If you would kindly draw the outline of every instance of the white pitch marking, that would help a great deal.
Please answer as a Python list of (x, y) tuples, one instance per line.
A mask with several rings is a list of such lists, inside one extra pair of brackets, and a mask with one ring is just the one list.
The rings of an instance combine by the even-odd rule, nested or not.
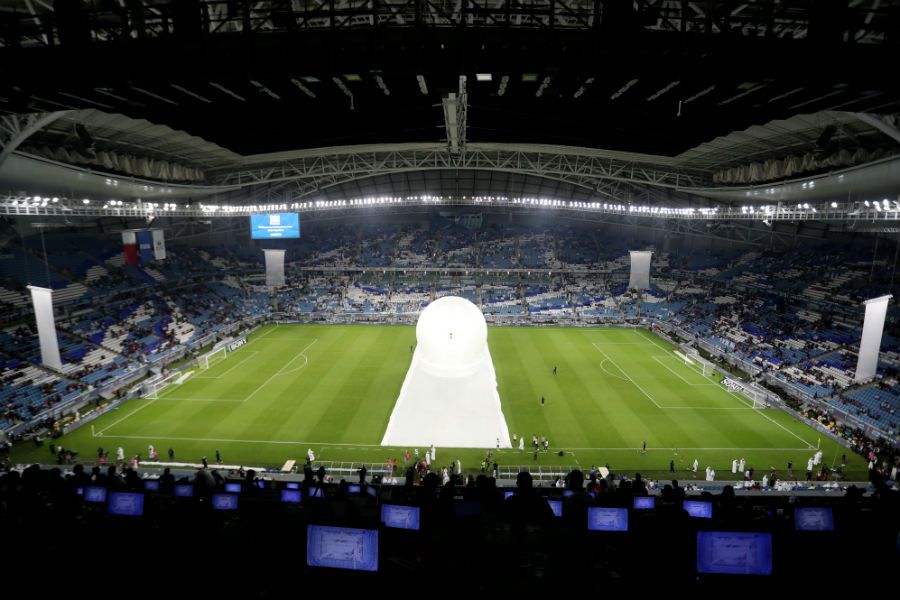
[(197, 376), (193, 379), (218, 379), (227, 374), (254, 356), (259, 353), (259, 351), (252, 350), (241, 353), (249, 355), (247, 356), (225, 371), (215, 376)]
[(250, 394), (243, 402), (247, 402), (273, 379), (279, 375), (281, 375), (285, 368), (295, 361), (298, 356), (304, 356), (304, 358), (308, 363), (308, 358), (303, 355), (311, 346), (317, 342), (318, 338), (315, 338), (309, 345), (302, 350), (265, 381)]
[[(693, 383), (687, 380), (680, 374), (676, 371), (667, 365), (661, 360), (659, 356), (654, 355), (652, 358), (683, 381), (685, 384), (693, 386), (718, 386), (719, 384), (710, 382), (700, 383)], [(666, 354), (663, 358), (670, 358)]]
[(595, 343), (594, 345), (595, 349), (605, 356), (610, 362), (618, 368), (627, 379), (629, 381), (643, 393), (656, 407), (662, 409), (660, 408), (664, 408), (656, 402), (655, 399), (642, 388), (611, 358), (602, 350)]
[[(399, 447), (386, 447), (379, 444), (343, 443), (308, 441), (263, 440), (243, 439), (211, 438), (174, 437), (166, 436), (146, 436), (108, 435), (107, 438), (134, 439), (155, 439), (181, 441), (234, 443), (253, 443), (291, 445), (312, 445), (325, 449), (332, 447), (344, 447), (348, 449), (361, 448), (401, 448)], [(768, 451), (791, 452), (804, 451), (809, 448), (765, 448), (707, 447), (683, 447), (673, 448), (651, 447), (646, 451), (663, 451), (667, 452), (676, 450), (711, 451)], [(563, 447), (557, 446), (556, 450), (603, 451), (633, 451), (640, 450), (640, 447)], [(509, 453), (515, 449), (498, 450), (491, 448), (495, 453)], [(470, 448), (465, 448), (461, 450), (473, 450)]]
[(144, 405), (133, 411), (127, 415), (117, 420), (111, 424), (100, 430), (98, 433), (102, 435), (106, 431), (112, 427), (123, 421), (152, 404), (158, 400), (158, 398), (151, 400)]

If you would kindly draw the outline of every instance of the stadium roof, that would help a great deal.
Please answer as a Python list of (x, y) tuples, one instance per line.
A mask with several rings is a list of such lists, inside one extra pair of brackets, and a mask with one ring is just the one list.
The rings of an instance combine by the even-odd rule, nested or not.
[[(714, 190), (717, 197), (736, 199), (720, 185), (740, 188), (864, 165), (895, 155), (900, 146), (894, 114), (900, 106), (900, 81), (884, 67), (895, 58), (900, 2), (831, 2), (791, 8), (775, 1), (703, 4), (647, 0), (618, 3), (591, 1), (480, 4), (472, 0), (451, 6), (386, 0), (370, 6), (339, 0), (327, 5), (298, 2), (147, 2), (80, 9), (81, 2), (41, 3), (0, 0), (0, 111), (7, 113), (0, 145), (27, 131), (0, 177), (6, 191), (24, 191), (24, 178), (38, 179), (74, 193), (99, 193), (107, 183), (96, 172), (133, 182), (136, 194), (162, 183), (172, 195), (200, 195), (235, 191), (300, 199), (344, 189), (374, 190), (388, 181), (407, 186), (414, 178), (407, 171), (451, 170), (458, 180), (523, 187), (534, 177), (578, 187), (596, 196), (621, 199), (650, 189), (673, 195)], [(447, 181), (447, 175), (422, 175), (421, 181)], [(75, 175), (61, 171), (63, 164), (81, 167)]]

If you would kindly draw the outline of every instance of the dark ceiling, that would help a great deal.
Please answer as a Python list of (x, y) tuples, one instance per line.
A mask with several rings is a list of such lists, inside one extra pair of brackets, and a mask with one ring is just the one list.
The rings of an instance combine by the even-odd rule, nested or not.
[[(469, 141), (564, 144), (671, 156), (716, 137), (781, 118), (827, 109), (895, 113), (900, 103), (900, 81), (895, 72), (899, 51), (894, 4), (875, 19), (882, 29), (872, 43), (853, 43), (866, 15), (830, 11), (811, 13), (803, 36), (770, 30), (701, 26), (661, 27), (659, 12), (645, 15), (658, 2), (637, 2), (638, 13), (600, 20), (598, 12), (581, 27), (486, 25), (429, 26), (423, 25), (360, 26), (296, 27), (300, 17), (271, 17), (277, 27), (235, 29), (204, 21), (191, 28), (164, 27), (138, 33), (136, 20), (102, 21), (92, 12), (82, 26), (77, 11), (57, 11), (40, 19), (20, 13), (0, 12), (0, 110), (15, 113), (92, 107), (171, 126), (243, 154), (362, 143), (433, 142), (445, 138), (441, 98), (459, 90), (460, 75), (466, 76)], [(737, 7), (739, 3), (708, 1), (700, 5)], [(599, 11), (610, 2), (588, 1)], [(478, 73), (491, 74), (491, 81), (477, 81)], [(423, 77), (427, 93), (419, 85), (418, 75)], [(185, 0), (183, 7), (202, 3)], [(525, 6), (509, 0), (507, 6)]]

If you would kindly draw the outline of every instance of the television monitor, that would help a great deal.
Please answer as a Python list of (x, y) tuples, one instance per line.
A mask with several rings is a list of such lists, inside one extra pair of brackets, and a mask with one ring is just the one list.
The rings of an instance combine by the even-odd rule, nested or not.
[(174, 493), (175, 497), (188, 498), (193, 497), (193, 485), (189, 484), (178, 484), (174, 486)]
[(622, 532), (628, 532), (628, 510), (623, 508), (588, 507), (588, 530), (593, 531)]
[(563, 506), (563, 502), (560, 500), (548, 499), (547, 501), (555, 517), (562, 517)]
[(251, 234), (251, 239), (275, 239), (296, 238), (300, 238), (300, 227), (299, 214), (295, 213), (267, 213), (265, 214), (254, 214), (250, 215)]
[(307, 565), (311, 567), (322, 567), (374, 572), (378, 570), (378, 530), (316, 525), (309, 525), (307, 531)]
[(266, 481), (264, 480), (258, 479), (260, 480), (256, 480), (252, 483), (259, 489), (266, 489)]
[(325, 498), (324, 491), (321, 487), (310, 487), (308, 491), (308, 497), (313, 498)]
[(794, 509), (795, 530), (800, 531), (812, 531), (822, 532), (834, 530), (833, 514), (831, 507), (798, 507)]
[(646, 510), (655, 508), (655, 497), (651, 496), (647, 496), (643, 497), (634, 497), (633, 508), (639, 510)]
[(150, 491), (159, 491), (160, 487), (160, 482), (156, 479), (148, 479), (144, 481), (144, 486), (145, 490)]
[(106, 502), (106, 489), (98, 486), (86, 486), (84, 490), (83, 498), (84, 502), (95, 503), (102, 503)]
[(515, 491), (504, 491), (503, 493), (503, 497), (504, 501), (515, 495)]
[(76, 494), (80, 496), (83, 496), (84, 492), (84, 488), (82, 487), (77, 487), (76, 490)]
[(772, 571), (772, 538), (770, 533), (700, 531), (697, 535), (697, 573), (704, 574), (770, 575)]
[(289, 504), (297, 504), (301, 503), (301, 490), (281, 490), (281, 502)]
[(228, 493), (214, 493), (212, 496), (212, 508), (215, 510), (221, 510), (226, 511), (233, 510), (237, 510), (239, 495)]
[(347, 487), (347, 493), (352, 494), (359, 494), (360, 492), (360, 485), (358, 484), (349, 484)]
[(112, 492), (109, 494), (108, 511), (109, 515), (128, 516), (143, 516), (144, 495), (140, 493)]
[(287, 482), (286, 485), (286, 489), (291, 490), (299, 490), (300, 488), (300, 483), (298, 482)]
[(713, 515), (712, 502), (683, 500), (683, 508), (691, 517), (712, 519)]
[(574, 491), (572, 490), (567, 489), (563, 491), (563, 496), (566, 498), (571, 497), (574, 493)]
[(378, 494), (378, 488), (377, 488), (373, 486), (367, 486), (366, 489), (367, 494), (373, 497), (377, 498)]
[(419, 507), (390, 504), (383, 504), (381, 512), (381, 520), (385, 527), (418, 531), (420, 526), (420, 511)]
[(241, 493), (241, 483), (225, 483), (225, 492), (230, 493)]

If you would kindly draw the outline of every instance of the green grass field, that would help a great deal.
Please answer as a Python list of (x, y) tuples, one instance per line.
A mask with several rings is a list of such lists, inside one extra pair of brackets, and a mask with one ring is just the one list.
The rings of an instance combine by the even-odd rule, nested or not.
[[(678, 358), (669, 344), (645, 330), (573, 328), (489, 328), (489, 341), (503, 408), (510, 432), (526, 436), (526, 450), (493, 451), (501, 465), (535, 465), (529, 443), (532, 435), (548, 436), (552, 451), (538, 456), (538, 465), (605, 465), (622, 472), (639, 471), (653, 477), (668, 477), (669, 460), (675, 460), (679, 478), (691, 477), (686, 471), (695, 458), (700, 462), (699, 479), (708, 464), (717, 471), (717, 479), (731, 479), (731, 459), (744, 457), (759, 477), (773, 467), (785, 478), (787, 461), (793, 461), (795, 476), (803, 478), (807, 460), (820, 443), (827, 465), (839, 462), (841, 453), (848, 453), (847, 478), (866, 478), (863, 460), (782, 411), (753, 409), (748, 399), (733, 394)], [(285, 325), (264, 327), (250, 337), (250, 342), (207, 370), (196, 369), (184, 384), (168, 386), (157, 398), (132, 400), (94, 420), (91, 426), (80, 427), (56, 442), (90, 460), (102, 446), (114, 457), (117, 446), (146, 457), (148, 444), (156, 446), (163, 461), (170, 446), (175, 450), (175, 461), (197, 462), (220, 451), (225, 464), (280, 466), (290, 458), (302, 465), (307, 448), (312, 447), (321, 461), (383, 462), (387, 457), (403, 459), (405, 449), (379, 446), (411, 358), (410, 345), (415, 343), (415, 328), (406, 326)], [(458, 458), (467, 472), (477, 470), (486, 450), (438, 448), (437, 463), (442, 466)], [(13, 449), (15, 462), (52, 462), (48, 450), (21, 443)], [(638, 452), (645, 440), (648, 452)]]

